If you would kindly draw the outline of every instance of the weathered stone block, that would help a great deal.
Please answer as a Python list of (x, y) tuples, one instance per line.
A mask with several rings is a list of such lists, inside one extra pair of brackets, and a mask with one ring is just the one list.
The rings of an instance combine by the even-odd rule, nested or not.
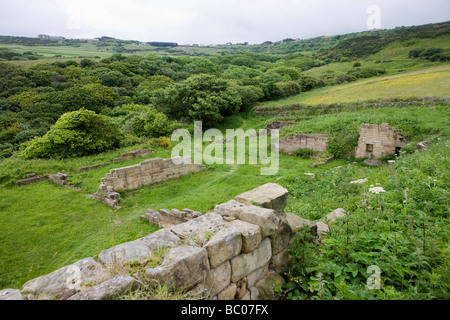
[(262, 235), (260, 227), (254, 224), (239, 220), (235, 220), (231, 222), (230, 221), (230, 225), (237, 229), (241, 233), (242, 237), (242, 253), (249, 253), (253, 251), (258, 248), (262, 240)]
[(236, 257), (231, 260), (232, 275), (231, 280), (232, 282), (236, 282), (243, 278), (249, 274), (253, 271), (263, 266), (270, 261), (272, 253), (270, 239), (266, 238), (266, 239), (262, 241), (260, 247), (254, 251), (250, 253), (240, 255)]
[(336, 219), (344, 218), (346, 215), (345, 211), (343, 208), (339, 208), (328, 214), (324, 220), (325, 221), (326, 221), (328, 225), (332, 225), (338, 220)]
[(304, 219), (292, 213), (286, 213), (286, 215), (287, 221), (292, 230), (294, 234), (305, 229), (307, 227), (309, 227), (310, 232), (313, 236), (317, 236), (317, 227), (316, 223), (306, 219)]
[(47, 178), (56, 184), (62, 186), (66, 185), (68, 181), (68, 177), (66, 174), (58, 173), (56, 174), (49, 174)]
[(217, 295), (217, 300), (235, 300), (235, 297), (237, 289), (237, 285), (234, 283), (231, 284), (219, 293)]
[(163, 263), (158, 267), (145, 270), (147, 277), (168, 284), (170, 288), (176, 291), (183, 290), (187, 290), (192, 288), (199, 283), (205, 280), (210, 269), (206, 249), (197, 247), (187, 246), (180, 246), (169, 250), (163, 257)]
[(214, 296), (224, 289), (230, 284), (231, 278), (231, 265), (229, 261), (227, 261), (216, 268), (210, 270), (207, 276), (205, 281), (205, 285), (208, 291), (210, 296)]
[(270, 236), (272, 247), (272, 254), (277, 254), (283, 250), (287, 247), (292, 238), (293, 234), (292, 230), (289, 225), (286, 218), (280, 218), (278, 222), (278, 225), (275, 232), (271, 235)]
[(262, 266), (248, 274), (247, 279), (249, 288), (255, 284), (267, 275), (269, 271), (269, 263), (266, 263), (266, 264)]
[(65, 300), (76, 293), (80, 291), (83, 285), (88, 282), (95, 282), (103, 281), (108, 275), (106, 271), (99, 263), (95, 262), (93, 258), (85, 258), (71, 265), (62, 268), (51, 273), (29, 281), (24, 284), (22, 288), (22, 293), (30, 293), (34, 295), (38, 295), (43, 294)]
[(317, 224), (317, 231), (319, 236), (324, 234), (329, 233), (329, 229), (328, 225), (321, 221), (318, 221)]
[(136, 279), (130, 276), (116, 276), (112, 278), (105, 281), (100, 284), (86, 289), (70, 297), (68, 300), (104, 300), (113, 299), (134, 290), (138, 288), (138, 283), (137, 285)]
[(181, 239), (167, 229), (161, 229), (147, 236), (131, 242), (123, 243), (111, 248), (102, 251), (99, 255), (98, 261), (104, 265), (108, 266), (121, 265), (131, 261), (138, 261), (142, 262), (149, 258), (155, 250), (167, 248), (177, 245), (181, 243)]
[(264, 238), (273, 234), (277, 231), (280, 225), (281, 218), (275, 210), (260, 207), (251, 205), (252, 206), (245, 206), (241, 208), (235, 210), (235, 214), (238, 219), (252, 224), (258, 225), (261, 229), (262, 237)]
[(244, 193), (235, 197), (235, 200), (244, 204), (249, 205), (256, 205), (265, 208), (274, 210), (283, 216), (285, 215), (284, 211), (288, 198), (288, 191), (284, 188), (277, 184), (273, 183), (268, 183), (259, 187)]
[(260, 299), (259, 294), (259, 292), (257, 288), (255, 287), (251, 287), (249, 288), (251, 300), (258, 300)]
[(259, 297), (270, 300), (277, 300), (279, 297), (281, 295), (274, 290), (275, 286), (279, 287), (286, 283), (285, 282), (284, 278), (277, 273), (271, 271), (268, 275), (258, 282), (255, 286), (257, 289), (259, 293)]
[(202, 216), (184, 223), (174, 226), (170, 230), (179, 237), (186, 240), (191, 240), (193, 243), (202, 244), (206, 242), (208, 237), (218, 232), (220, 228), (224, 226), (226, 222), (223, 220), (222, 216), (216, 213), (209, 213)]
[(0, 290), (0, 301), (5, 300), (24, 300), (24, 298), (20, 290), (16, 289), (3, 289), (5, 290)]
[(204, 247), (207, 251), (211, 268), (214, 268), (236, 256), (241, 252), (242, 246), (242, 237), (240, 232), (236, 229), (228, 226), (222, 229), (221, 229), (209, 239)]
[(227, 202), (219, 205), (215, 205), (214, 212), (215, 212), (225, 217), (235, 217), (237, 211), (245, 206), (245, 205), (235, 200), (231, 200)]
[(289, 268), (292, 264), (292, 259), (289, 255), (286, 249), (277, 254), (273, 255), (269, 265), (271, 269), (278, 273), (282, 273), (288, 270)]

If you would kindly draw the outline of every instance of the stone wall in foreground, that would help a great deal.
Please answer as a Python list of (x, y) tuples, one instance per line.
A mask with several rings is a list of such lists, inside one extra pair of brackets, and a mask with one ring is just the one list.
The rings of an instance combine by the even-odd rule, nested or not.
[[(44, 276), (31, 280), (24, 284), (21, 290), (7, 289), (11, 297), (34, 300), (41, 299), (95, 300), (114, 299), (138, 288), (143, 285), (164, 284), (175, 291), (184, 290), (187, 296), (199, 299), (237, 300), (274, 299), (278, 298), (273, 289), (274, 284), (282, 285), (285, 281), (280, 274), (289, 268), (290, 260), (287, 250), (296, 232), (308, 225), (312, 231), (317, 234), (317, 224), (284, 211), (288, 196), (287, 190), (276, 184), (270, 183), (240, 195), (225, 203), (216, 206), (213, 211), (193, 219), (160, 230), (138, 240), (120, 244), (112, 248), (104, 250), (98, 255), (98, 262), (91, 258), (86, 258)], [(147, 265), (154, 255), (162, 250), (165, 252), (158, 266)], [(142, 266), (133, 273), (124, 267), (131, 264)]]

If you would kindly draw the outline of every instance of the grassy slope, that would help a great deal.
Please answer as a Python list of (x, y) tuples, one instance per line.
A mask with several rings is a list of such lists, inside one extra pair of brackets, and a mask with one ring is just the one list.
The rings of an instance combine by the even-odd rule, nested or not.
[[(187, 176), (122, 194), (122, 209), (115, 211), (106, 206), (84, 196), (84, 194), (92, 192), (98, 187), (100, 179), (112, 166), (77, 174), (70, 174), (70, 178), (74, 184), (83, 190), (79, 192), (59, 187), (47, 181), (21, 187), (0, 187), (0, 218), (2, 222), (0, 226), (0, 257), (0, 288), (11, 287), (18, 287), (26, 281), (88, 256), (96, 257), (102, 250), (123, 242), (134, 240), (153, 232), (156, 228), (139, 218), (149, 208), (157, 210), (163, 208), (176, 209), (190, 208), (205, 213), (219, 203), (226, 202), (241, 193), (271, 180), (276, 177), (259, 175), (259, 166), (240, 166), (231, 171), (232, 166), (212, 165), (207, 172)], [(313, 160), (292, 159), (285, 156), (283, 168), (296, 167), (299, 173), (306, 171)], [(133, 164), (128, 162), (114, 165), (118, 167)], [(286, 173), (286, 169), (281, 169), (279, 175)], [(135, 163), (143, 160), (138, 158)]]
[[(219, 203), (226, 201), (243, 192), (267, 182), (276, 182), (290, 190), (288, 210), (309, 219), (316, 220), (338, 207), (356, 202), (353, 197), (345, 204), (346, 182), (367, 177), (371, 183), (388, 183), (389, 168), (368, 168), (337, 160), (325, 166), (311, 169), (311, 160), (280, 155), (280, 170), (276, 176), (260, 176), (258, 166), (246, 165), (237, 166), (213, 165), (205, 172), (124, 193), (122, 200), (123, 209), (116, 211), (83, 195), (94, 192), (103, 176), (112, 168), (135, 164), (143, 160), (137, 159), (79, 174), (74, 173), (78, 167), (109, 161), (128, 149), (123, 149), (92, 157), (62, 161), (55, 160), (26, 162), (18, 159), (8, 159), (0, 162), (0, 182), (5, 183), (30, 172), (42, 174), (66, 170), (76, 187), (81, 188), (79, 192), (59, 187), (46, 181), (22, 187), (0, 185), (0, 289), (11, 287), (19, 288), (25, 281), (50, 272), (68, 264), (89, 256), (95, 257), (101, 250), (122, 242), (134, 240), (154, 231), (154, 227), (138, 217), (148, 209), (173, 208), (182, 209), (187, 207), (205, 213)], [(448, 95), (450, 66), (442, 66), (431, 69), (375, 79), (370, 79), (351, 84), (321, 89), (283, 101), (270, 102), (266, 105), (276, 105), (294, 103), (333, 103), (375, 99), (396, 96)], [(314, 132), (328, 126), (349, 123), (353, 125), (361, 121), (405, 122), (414, 119), (427, 136), (439, 130), (441, 135), (448, 140), (448, 105), (435, 108), (417, 107), (405, 109), (392, 108), (345, 113), (318, 117), (304, 123), (304, 130)], [(260, 128), (264, 126), (264, 119), (251, 117), (244, 119), (235, 116), (225, 127)], [(440, 145), (433, 154), (424, 154), (438, 165), (448, 164), (448, 148)], [(389, 53), (378, 52), (379, 59), (393, 55), (398, 48), (392, 43)], [(170, 157), (170, 150), (158, 150), (152, 157)], [(314, 172), (317, 180), (310, 185), (306, 172)], [(333, 168), (343, 166), (345, 173), (333, 174)], [(389, 70), (393, 71), (404, 64), (396, 61)], [(428, 173), (433, 177), (437, 174), (432, 167)], [(343, 67), (343, 73), (348, 66), (339, 64), (334, 66)], [(444, 181), (441, 175), (436, 177), (440, 183)], [(399, 57), (405, 52), (402, 47)]]
[(322, 104), (358, 102), (382, 99), (395, 98), (408, 98), (413, 97), (436, 96), (446, 97), (450, 96), (450, 65), (446, 65), (437, 67), (378, 78), (367, 79), (352, 83), (330, 87), (321, 88), (314, 90), (281, 100), (262, 103), (259, 106), (263, 108), (265, 106), (269, 107), (293, 104)]
[[(385, 68), (387, 75), (390, 75), (423, 69), (435, 66), (438, 64), (425, 60), (415, 59), (410, 59), (408, 56), (410, 50), (420, 48), (420, 49), (435, 47), (446, 49), (450, 49), (450, 35), (446, 35), (431, 39), (421, 39), (398, 41), (392, 42), (379, 52), (370, 56), (366, 59), (359, 60), (361, 67)], [(315, 77), (319, 77), (325, 72), (334, 72), (338, 74), (345, 74), (349, 71), (354, 69), (353, 65), (355, 61), (345, 62), (333, 63), (320, 67), (311, 69), (304, 72), (304, 74)]]
[[(323, 195), (314, 199), (314, 205), (306, 198), (311, 196), (306, 188), (307, 182), (303, 173), (310, 172), (325, 174), (334, 167), (346, 164), (342, 159), (325, 166), (311, 169), (312, 160), (280, 155), (280, 170), (275, 176), (261, 176), (259, 165), (210, 165), (208, 171), (122, 193), (122, 209), (117, 211), (84, 196), (95, 191), (101, 178), (112, 168), (140, 163), (141, 158), (82, 173), (74, 173), (77, 168), (94, 162), (94, 157), (66, 161), (40, 160), (34, 162), (28, 170), (50, 172), (52, 167), (60, 171), (65, 169), (74, 185), (82, 190), (78, 192), (59, 187), (46, 181), (23, 187), (0, 187), (0, 219), (2, 223), (0, 227), (0, 257), (0, 288), (18, 287), (26, 281), (88, 256), (96, 257), (102, 250), (123, 242), (134, 240), (154, 231), (154, 227), (139, 218), (149, 208), (156, 210), (163, 208), (172, 209), (190, 208), (206, 213), (217, 204), (228, 201), (237, 195), (267, 182), (275, 182), (287, 188), (291, 194), (288, 205), (290, 211), (313, 220), (319, 219), (340, 205), (342, 200), (331, 195), (342, 193), (340, 182), (333, 186), (324, 180), (322, 184), (327, 189), (315, 190)], [(306, 121), (303, 128), (308, 131), (338, 124), (347, 124), (351, 127), (361, 121), (381, 121), (406, 123), (413, 118), (422, 131), (431, 133), (430, 128), (441, 129), (441, 135), (447, 136), (446, 107), (429, 108), (425, 107), (416, 107), (407, 110), (393, 108), (361, 111), (322, 116)], [(351, 173), (346, 174), (346, 179), (359, 179), (362, 171), (382, 183), (382, 177), (377, 169), (356, 169)], [(250, 119), (232, 122), (245, 128), (263, 126), (261, 119)], [(96, 164), (110, 160), (123, 150), (119, 150), (96, 159)], [(151, 157), (170, 157), (170, 150), (158, 149)], [(17, 169), (27, 172), (27, 163), (16, 160)], [(10, 165), (3, 166), (6, 170), (15, 161), (10, 160)], [(300, 190), (298, 184), (302, 181), (303, 186)]]

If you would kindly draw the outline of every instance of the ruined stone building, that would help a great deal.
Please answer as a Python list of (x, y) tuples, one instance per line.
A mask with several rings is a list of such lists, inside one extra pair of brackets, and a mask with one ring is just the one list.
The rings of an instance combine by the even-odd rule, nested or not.
[(401, 136), (399, 131), (391, 127), (386, 122), (380, 125), (372, 124), (366, 124), (362, 123), (359, 132), (359, 138), (358, 145), (355, 151), (355, 158), (362, 158), (366, 157), (368, 158), (377, 159), (390, 154), (398, 154), (401, 148), (406, 145), (405, 139)]
[(320, 152), (324, 152), (326, 150), (328, 141), (328, 136), (320, 134), (314, 135), (298, 134), (294, 134), (294, 135), (281, 139), (279, 143), (279, 147), (282, 152), (293, 152), (299, 149), (309, 149)]

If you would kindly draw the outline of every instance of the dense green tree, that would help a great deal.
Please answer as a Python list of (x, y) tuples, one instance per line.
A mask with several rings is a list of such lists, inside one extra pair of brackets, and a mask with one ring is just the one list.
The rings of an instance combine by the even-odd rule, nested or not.
[(28, 90), (12, 96), (8, 98), (9, 103), (18, 107), (20, 110), (29, 109), (35, 104), (40, 102), (42, 100), (42, 96), (38, 93), (36, 91)]
[(110, 88), (97, 83), (80, 86), (76, 86), (59, 92), (51, 92), (46, 95), (46, 99), (51, 103), (56, 103), (62, 105), (65, 111), (75, 111), (84, 108), (98, 112), (102, 112), (104, 108), (113, 106), (113, 102), (118, 98), (118, 94), (114, 92), (115, 91)]
[(285, 78), (285, 81), (295, 81), (300, 79), (302, 75), (300, 70), (299, 69), (294, 67), (289, 67), (281, 66), (268, 70), (271, 72), (276, 73), (280, 75), (284, 78)]
[(49, 131), (43, 137), (33, 139), (27, 148), (20, 154), (27, 159), (34, 158), (61, 158), (83, 156), (100, 153), (118, 147), (122, 134), (118, 126), (106, 116), (97, 114), (89, 110), (82, 109), (77, 111), (67, 113), (62, 116)]
[(120, 87), (129, 82), (128, 78), (125, 75), (118, 71), (109, 71), (109, 72), (101, 74), (99, 77), (102, 82), (103, 86), (114, 87)]
[(155, 105), (160, 108), (170, 117), (177, 119), (194, 120), (203, 121), (206, 126), (213, 126), (217, 124), (222, 120), (224, 116), (235, 114), (239, 111), (242, 105), (242, 100), (239, 94), (228, 81), (211, 75), (202, 74), (190, 77), (186, 81), (172, 85), (164, 90), (159, 90), (155, 91)]

